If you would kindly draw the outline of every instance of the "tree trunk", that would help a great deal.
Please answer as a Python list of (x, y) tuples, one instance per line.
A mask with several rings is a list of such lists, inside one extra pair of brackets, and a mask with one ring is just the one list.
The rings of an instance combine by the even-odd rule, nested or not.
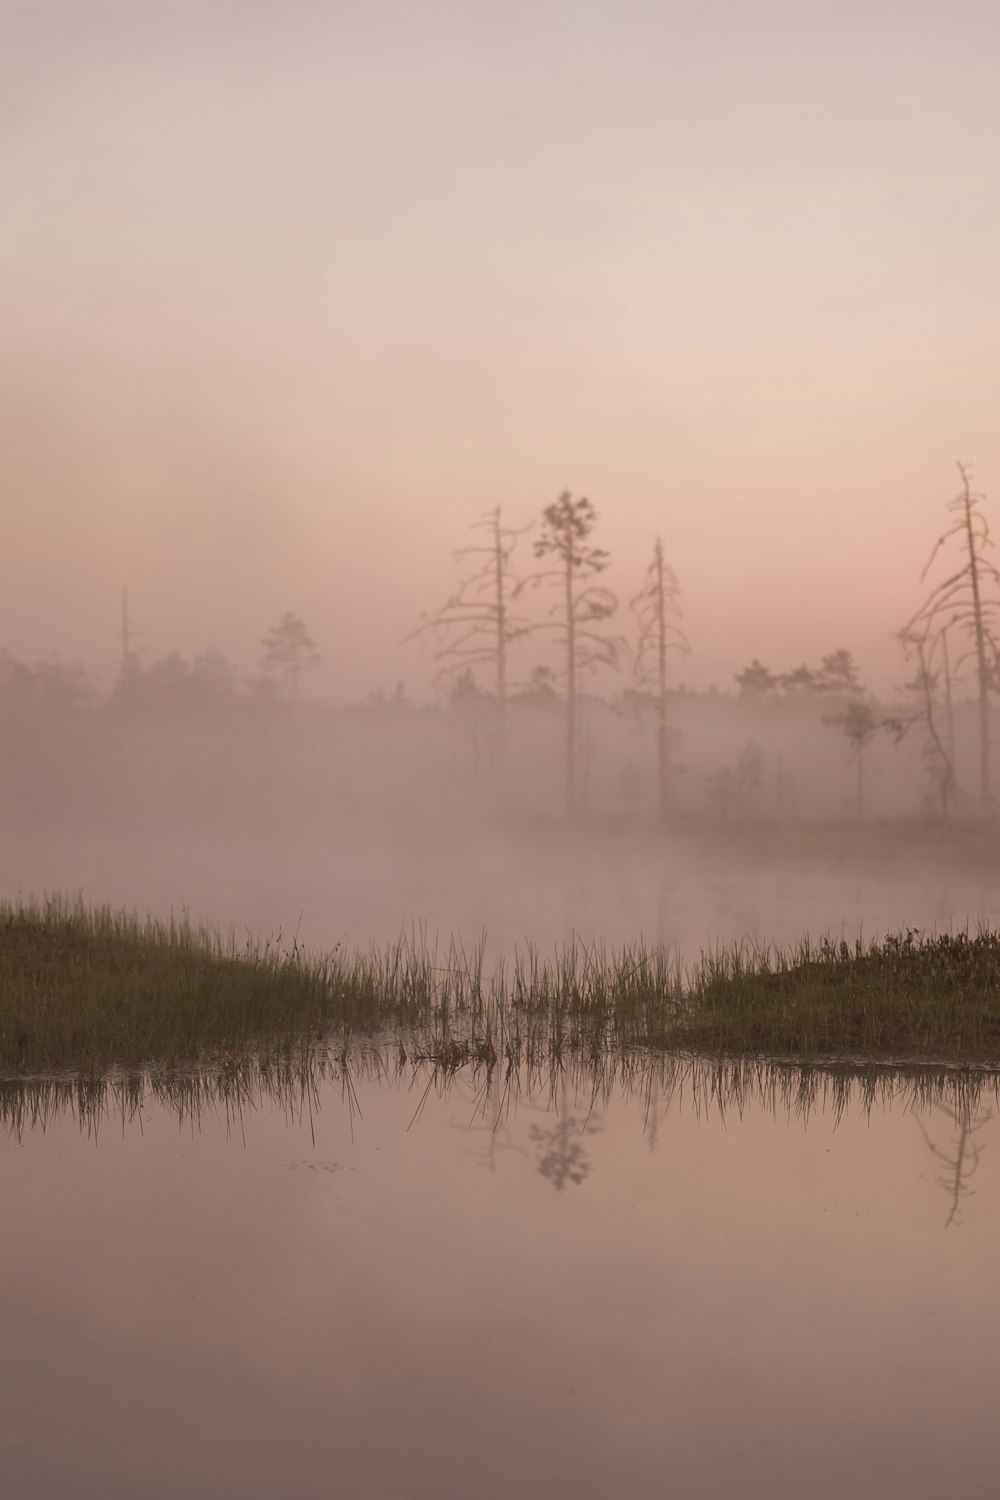
[(980, 801), (983, 812), (991, 806), (990, 748), (989, 741), (989, 672), (986, 654), (985, 626), (975, 536), (972, 525), (972, 501), (967, 470), (959, 464), (963, 482), (963, 497), (973, 599), (973, 612), (978, 674), (980, 746)]
[(567, 709), (566, 732), (566, 802), (568, 815), (571, 819), (575, 816), (577, 808), (576, 763), (576, 737), (577, 733), (575, 615), (573, 591), (573, 560), (572, 537), (567, 539), (565, 566), (565, 596), (567, 627)]
[(665, 820), (667, 813), (668, 780), (666, 678), (666, 605), (664, 589), (662, 542), (657, 538), (655, 552), (656, 619), (658, 636), (658, 685), (657, 724), (658, 746), (658, 809), (661, 822)]
[(506, 655), (507, 629), (504, 578), (504, 560), (500, 524), (500, 507), (493, 512), (496, 618), (496, 750), (498, 763), (502, 769), (506, 750)]
[(941, 634), (944, 680), (946, 721), (946, 743), (949, 762), (953, 768), (955, 749), (953, 701), (950, 663), (947, 640), (947, 628)]

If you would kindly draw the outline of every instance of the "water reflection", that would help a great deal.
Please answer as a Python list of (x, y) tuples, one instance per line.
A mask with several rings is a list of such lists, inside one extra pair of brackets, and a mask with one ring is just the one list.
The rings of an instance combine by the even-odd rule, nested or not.
[(982, 1144), (974, 1138), (993, 1117), (993, 1111), (988, 1109), (974, 1114), (970, 1105), (966, 1100), (957, 1114), (952, 1114), (942, 1105), (937, 1106), (935, 1116), (948, 1118), (954, 1130), (950, 1147), (941, 1146), (931, 1134), (929, 1126), (918, 1113), (915, 1117), (929, 1152), (946, 1168), (937, 1180), (949, 1199), (950, 1207), (945, 1223), (946, 1228), (961, 1222), (960, 1212), (965, 1200), (975, 1194), (970, 1180), (977, 1172), (980, 1164)]
[[(95, 1143), (110, 1130), (142, 1133), (153, 1113), (170, 1116), (190, 1135), (221, 1126), (226, 1138), (252, 1145), (255, 1121), (279, 1114), (287, 1128), (306, 1132), (315, 1146), (318, 1119), (333, 1108), (345, 1115), (351, 1142), (365, 1129), (361, 1090), (380, 1098), (390, 1091), (407, 1102), (406, 1133), (417, 1132), (430, 1102), (466, 1102), (465, 1114), (450, 1114), (451, 1128), (467, 1136), (466, 1155), (495, 1176), (504, 1156), (528, 1160), (557, 1193), (586, 1184), (595, 1169), (593, 1142), (605, 1129), (605, 1112), (619, 1105), (632, 1108), (632, 1121), (651, 1157), (662, 1144), (664, 1126), (684, 1115), (723, 1126), (751, 1112), (805, 1128), (813, 1118), (829, 1118), (835, 1127), (849, 1112), (867, 1120), (895, 1112), (913, 1116), (925, 1147), (940, 1168), (936, 1182), (949, 1198), (945, 1227), (960, 1226), (984, 1149), (983, 1134), (1000, 1102), (1000, 1074), (977, 1068), (827, 1064), (636, 1054), (606, 1064), (578, 1057), (541, 1067), (447, 1067), (426, 1059), (413, 1059), (401, 1048), (372, 1046), (356, 1054), (336, 1048), (312, 1048), (306, 1057), (262, 1060), (195, 1074), (148, 1072), (133, 1076), (0, 1082), (0, 1124), (15, 1142), (68, 1121)], [(314, 1172), (337, 1173), (343, 1164), (301, 1160), (291, 1166)]]
[(567, 1111), (564, 1107), (551, 1124), (545, 1127), (538, 1124), (531, 1125), (528, 1134), (534, 1147), (538, 1172), (551, 1183), (557, 1192), (563, 1191), (568, 1184), (582, 1185), (591, 1171), (592, 1164), (584, 1142), (585, 1135), (598, 1133), (603, 1127), (599, 1118), (592, 1115), (580, 1115)]
[[(638, 1051), (602, 1061), (577, 1054), (525, 1066), (473, 1063), (455, 1067), (409, 1053), (395, 1042), (385, 1048), (374, 1043), (348, 1052), (341, 1045), (311, 1046), (303, 1055), (261, 1058), (192, 1073), (156, 1071), (82, 1078), (0, 1079), (0, 1125), (14, 1138), (45, 1130), (65, 1115), (95, 1139), (108, 1126), (141, 1129), (145, 1112), (154, 1107), (175, 1116), (180, 1124), (196, 1130), (207, 1118), (224, 1120), (227, 1132), (245, 1136), (247, 1123), (263, 1111), (278, 1109), (290, 1124), (311, 1126), (315, 1115), (334, 1098), (346, 1109), (352, 1130), (364, 1120), (358, 1089), (362, 1084), (403, 1090), (415, 1101), (409, 1124), (416, 1124), (431, 1097), (448, 1098), (460, 1087), (472, 1102), (470, 1127), (490, 1135), (492, 1162), (503, 1122), (522, 1104), (554, 1115), (553, 1123), (533, 1126), (530, 1136), (541, 1158), (552, 1158), (551, 1174), (568, 1183), (585, 1160), (570, 1142), (600, 1129), (598, 1111), (616, 1096), (643, 1101), (642, 1129), (650, 1151), (656, 1149), (662, 1120), (674, 1110), (687, 1109), (699, 1117), (741, 1115), (750, 1107), (805, 1123), (813, 1114), (899, 1109), (915, 1112), (930, 1151), (945, 1164), (964, 1197), (964, 1186), (978, 1165), (979, 1144), (972, 1138), (991, 1117), (989, 1101), (1000, 1104), (1000, 1072), (980, 1067), (837, 1062), (809, 1063), (752, 1058), (724, 1059)], [(919, 1116), (936, 1112), (952, 1120), (958, 1132), (953, 1155), (945, 1155)]]
[(508, 1151), (514, 1151), (526, 1157), (528, 1153), (516, 1141), (508, 1123), (499, 1118), (493, 1120), (478, 1116), (469, 1122), (453, 1119), (452, 1126), (467, 1132), (477, 1143), (467, 1148), (467, 1153), (492, 1175), (497, 1174), (499, 1156)]
[(1000, 1203), (987, 1144), (996, 1128), (997, 1079), (980, 1074), (632, 1057), (610, 1068), (578, 1058), (553, 1071), (447, 1070), (375, 1049), (348, 1060), (337, 1051), (193, 1078), (53, 1080), (0, 1088), (5, 1219), (0, 1245), (0, 1344), (18, 1355), (0, 1363), (0, 1440), (5, 1496), (165, 1500), (180, 1494), (327, 1500), (332, 1493), (378, 1500), (524, 1500), (741, 1496), (763, 1500), (904, 1492), (910, 1500), (993, 1496), (995, 1429), (992, 1365), (1000, 1324), (994, 1274), (1000, 1250)]

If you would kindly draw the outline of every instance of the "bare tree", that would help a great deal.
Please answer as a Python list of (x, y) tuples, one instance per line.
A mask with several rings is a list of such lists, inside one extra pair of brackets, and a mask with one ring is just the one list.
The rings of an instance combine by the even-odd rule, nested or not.
[(136, 645), (138, 637), (132, 625), (129, 604), (129, 592), (127, 586), (122, 588), (120, 619), (120, 668), (113, 695), (117, 703), (137, 701), (141, 691), (142, 666), (141, 657), (143, 653)]
[(127, 586), (122, 589), (120, 629), (121, 653), (121, 676), (123, 680), (128, 674), (133, 662), (135, 633), (131, 627), (129, 607), (129, 596)]
[(641, 686), (652, 690), (655, 696), (657, 720), (658, 809), (660, 820), (666, 818), (668, 799), (669, 740), (667, 718), (667, 653), (671, 650), (690, 651), (690, 644), (685, 633), (676, 622), (683, 615), (679, 603), (679, 586), (673, 570), (665, 563), (662, 541), (657, 536), (643, 589), (629, 602), (636, 619), (639, 633), (634, 665), (635, 678)]
[(980, 805), (985, 812), (992, 804), (989, 728), (989, 693), (995, 682), (1000, 655), (998, 613), (1000, 606), (1000, 572), (985, 553), (992, 545), (988, 521), (979, 507), (985, 496), (971, 490), (970, 467), (958, 462), (962, 488), (946, 505), (955, 520), (937, 540), (920, 577), (924, 581), (941, 548), (956, 535), (965, 557), (964, 563), (930, 591), (924, 602), (899, 633), (906, 639), (928, 642), (944, 628), (956, 627), (970, 639), (968, 648), (955, 663), (956, 672), (967, 658), (976, 662), (979, 707), (980, 775)]
[(287, 611), (277, 626), (271, 627), (261, 643), (264, 649), (264, 669), (275, 666), (284, 674), (292, 702), (297, 699), (299, 679), (303, 670), (316, 666), (319, 660), (314, 641), (308, 636), (302, 620), (291, 611)]
[(617, 665), (621, 638), (605, 635), (591, 627), (615, 614), (619, 601), (609, 589), (589, 581), (608, 566), (608, 552), (591, 545), (588, 540), (597, 518), (592, 503), (585, 496), (575, 500), (567, 490), (543, 511), (543, 527), (534, 549), (536, 557), (554, 556), (557, 565), (553, 570), (536, 575), (533, 582), (552, 577), (560, 583), (562, 597), (556, 608), (557, 618), (552, 627), (565, 652), (566, 704), (566, 804), (571, 818), (578, 809), (577, 743), (579, 680), (583, 671), (598, 664)]
[(437, 677), (456, 679), (479, 663), (491, 666), (495, 680), (496, 757), (502, 762), (505, 753), (508, 692), (508, 644), (529, 631), (528, 621), (513, 615), (510, 607), (525, 585), (513, 574), (510, 561), (519, 539), (531, 526), (517, 529), (502, 525), (500, 506), (487, 512), (471, 529), (485, 533), (483, 540), (454, 551), (455, 560), (475, 559), (470, 572), (460, 580), (457, 590), (435, 615), (426, 615), (408, 640), (429, 631), (448, 638), (435, 652), (435, 659), (442, 664)]
[[(904, 688), (915, 700), (915, 709), (907, 718), (894, 721), (898, 741), (915, 728), (920, 733), (922, 757), (943, 819), (947, 820), (958, 791), (954, 767), (954, 738), (951, 696), (951, 679), (947, 643), (947, 626), (929, 638), (918, 631), (915, 635), (902, 635), (901, 640), (907, 657), (914, 660), (915, 670), (913, 678), (903, 684)], [(944, 722), (937, 696), (938, 681), (944, 679)]]

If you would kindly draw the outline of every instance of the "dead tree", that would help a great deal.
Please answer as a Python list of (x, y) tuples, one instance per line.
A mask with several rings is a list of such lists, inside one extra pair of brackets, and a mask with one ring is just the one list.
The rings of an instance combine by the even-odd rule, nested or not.
[(617, 665), (622, 639), (597, 632), (593, 626), (613, 616), (619, 603), (611, 590), (589, 581), (608, 566), (608, 552), (591, 545), (588, 540), (597, 518), (592, 503), (585, 496), (575, 500), (567, 490), (558, 499), (543, 510), (543, 528), (534, 548), (536, 557), (554, 556), (556, 567), (533, 577), (533, 584), (549, 578), (559, 582), (561, 598), (555, 609), (556, 618), (551, 627), (565, 653), (566, 712), (565, 767), (567, 813), (572, 818), (578, 810), (578, 705), (580, 676), (586, 670), (600, 664)]
[(995, 681), (1000, 655), (998, 613), (1000, 609), (1000, 571), (985, 554), (992, 545), (988, 521), (979, 507), (985, 496), (971, 490), (969, 466), (958, 463), (963, 488), (947, 505), (955, 520), (937, 540), (920, 577), (924, 581), (941, 548), (956, 535), (966, 561), (934, 588), (900, 633), (903, 637), (928, 643), (942, 630), (955, 626), (968, 637), (969, 646), (953, 665), (956, 673), (966, 659), (974, 659), (976, 664), (979, 711), (980, 806), (986, 812), (992, 805), (989, 729), (989, 693)]
[(652, 560), (642, 589), (629, 603), (637, 622), (638, 639), (634, 663), (635, 677), (640, 686), (654, 691), (657, 719), (658, 810), (661, 821), (666, 817), (668, 798), (669, 739), (667, 720), (667, 655), (670, 650), (690, 651), (690, 644), (685, 633), (676, 622), (683, 615), (679, 603), (679, 587), (673, 570), (665, 563), (662, 542), (657, 536)]
[[(916, 669), (913, 677), (902, 686), (916, 698), (916, 708), (910, 716), (895, 721), (897, 742), (915, 728), (922, 737), (921, 752), (943, 819), (947, 820), (958, 794), (954, 763), (954, 736), (951, 693), (951, 677), (947, 643), (947, 626), (929, 638), (922, 634), (900, 636), (906, 655), (914, 660)], [(943, 722), (937, 691), (939, 679), (944, 681), (944, 717)]]
[(128, 588), (124, 587), (122, 591), (120, 631), (121, 649), (121, 676), (125, 679), (129, 671), (134, 652), (133, 643), (135, 636), (130, 621)]
[(114, 696), (117, 702), (132, 700), (138, 693), (142, 676), (141, 651), (136, 646), (137, 634), (132, 625), (129, 604), (129, 592), (127, 587), (123, 587), (121, 598), (120, 629), (120, 665), (118, 679), (114, 689)]
[(509, 644), (529, 631), (529, 621), (513, 615), (511, 605), (525, 586), (513, 573), (510, 561), (519, 539), (530, 527), (516, 529), (502, 525), (500, 506), (488, 511), (471, 529), (486, 533), (482, 541), (454, 551), (455, 560), (476, 559), (471, 571), (460, 581), (456, 591), (435, 615), (426, 615), (408, 640), (430, 631), (442, 642), (435, 651), (435, 660), (441, 663), (436, 680), (456, 679), (479, 664), (489, 665), (493, 672), (497, 759), (502, 763), (505, 751), (508, 690), (507, 653)]

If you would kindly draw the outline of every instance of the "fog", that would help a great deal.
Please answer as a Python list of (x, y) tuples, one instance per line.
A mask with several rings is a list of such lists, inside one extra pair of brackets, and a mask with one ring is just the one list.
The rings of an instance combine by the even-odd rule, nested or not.
[[(426, 944), (444, 967), (482, 948), (488, 973), (516, 952), (660, 950), (685, 968), (715, 950), (997, 927), (1000, 916), (1000, 574), (990, 528), (1000, 496), (1000, 98), (995, 0), (0, 0), (0, 902), (73, 899), (211, 928), (234, 942), (318, 954)], [(255, 1058), (235, 1044), (186, 1077), (157, 1059), (134, 1071), (4, 1081), (6, 1219), (0, 1261), (0, 1459), (23, 1498), (199, 1494), (256, 1495), (797, 1495), (995, 1493), (991, 1330), (998, 1243), (989, 1070), (789, 1062), (574, 1050), (553, 1020), (551, 1070), (516, 1069), (388, 1035)]]
[(611, 562), (608, 580), (624, 601), (638, 588), (657, 533), (682, 584), (693, 647), (684, 680), (725, 689), (752, 653), (787, 666), (845, 646), (882, 696), (899, 676), (893, 634), (905, 620), (960, 457), (989, 496), (1000, 493), (996, 376), (998, 255), (996, 7), (984, 0), (853, 3), (512, 3), (499, 10), (447, 0), (313, 0), (290, 8), (273, 0), (6, 0), (0, 7), (0, 483), (6, 524), (0, 558), (0, 642), (22, 660), (58, 654), (114, 676), (119, 590), (130, 586), (140, 647), (154, 656), (217, 647), (249, 675), (262, 631), (287, 608), (300, 612), (323, 650), (313, 692), (342, 704), (403, 678), (416, 698), (430, 691), (431, 661), (398, 653), (401, 638), (454, 587), (452, 554), (479, 513), (499, 504), (512, 524), (526, 524), (565, 487), (594, 499)]
[[(0, 409), (3, 889), (59, 891), (327, 944), (384, 941), (414, 926), (471, 942), (661, 941), (689, 953), (722, 939), (963, 922), (992, 914), (993, 863), (978, 823), (974, 665), (955, 678), (953, 806), (942, 808), (919, 726), (894, 745), (889, 720), (914, 717), (897, 633), (922, 601), (921, 569), (956, 487), (955, 459), (971, 463), (986, 515), (1000, 485), (996, 415), (997, 257), (995, 7), (985, 4), (611, 4), (314, 3), (9, 0), (0, 7), (0, 319)], [(543, 509), (566, 488), (593, 501), (617, 664), (579, 672), (572, 819), (567, 819), (562, 742), (568, 687), (551, 582), (516, 595), (532, 629), (509, 639), (507, 755), (496, 744), (493, 668), (478, 662), (464, 701), (440, 654), (455, 634), (408, 636), (455, 595), (471, 525), (495, 508), (524, 535), (511, 567), (532, 574)], [(637, 639), (627, 603), (641, 587), (656, 536), (679, 584), (690, 654), (670, 656), (666, 817), (658, 816), (654, 713), (634, 670)], [(853, 691), (880, 720), (860, 765), (835, 725), (848, 700), (784, 680), (842, 650), (858, 665)], [(295, 682), (262, 671), (261, 639), (293, 610), (318, 648)], [(756, 657), (779, 683), (757, 703), (736, 682)]]
[[(6, 896), (64, 892), (156, 914), (209, 921), (242, 940), (249, 933), (324, 949), (412, 938), (473, 946), (484, 936), (493, 955), (530, 941), (548, 951), (564, 943), (662, 945), (690, 960), (722, 940), (793, 943), (804, 935), (868, 936), (908, 927), (943, 929), (995, 918), (1000, 876), (990, 821), (979, 818), (971, 791), (945, 821), (917, 738), (878, 732), (864, 749), (864, 815), (857, 816), (857, 756), (835, 724), (837, 701), (821, 695), (670, 694), (669, 807), (658, 816), (656, 736), (648, 699), (638, 693), (582, 697), (580, 804), (573, 821), (565, 815), (565, 699), (556, 692), (516, 696), (509, 703), (505, 760), (497, 759), (495, 703), (486, 693), (421, 704), (378, 694), (364, 704), (337, 706), (214, 680), (174, 658), (171, 675), (138, 666), (108, 694), (89, 696), (72, 675), (22, 667), (6, 659), (0, 685), (7, 795), (0, 815)], [(958, 784), (975, 785), (976, 705), (962, 700), (956, 710)]]

